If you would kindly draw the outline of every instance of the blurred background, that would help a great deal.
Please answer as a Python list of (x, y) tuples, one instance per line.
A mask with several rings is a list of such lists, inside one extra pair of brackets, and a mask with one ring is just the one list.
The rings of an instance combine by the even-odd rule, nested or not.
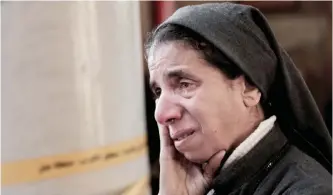
[[(159, 153), (159, 143), (158, 132), (154, 116), (154, 102), (149, 91), (147, 66), (143, 56), (143, 44), (148, 33), (180, 7), (188, 5), (206, 3), (212, 1), (134, 1), (86, 2), (82, 1), (64, 2), (17, 2), (1, 1), (1, 166), (1, 192), (5, 195), (39, 195), (52, 194), (56, 195), (157, 194), (159, 169), (158, 159)], [(267, 18), (279, 42), (288, 52), (301, 72), (313, 95), (330, 132), (332, 128), (332, 1), (281, 1), (277, 2), (235, 1), (236, 3), (253, 5), (261, 10)]]

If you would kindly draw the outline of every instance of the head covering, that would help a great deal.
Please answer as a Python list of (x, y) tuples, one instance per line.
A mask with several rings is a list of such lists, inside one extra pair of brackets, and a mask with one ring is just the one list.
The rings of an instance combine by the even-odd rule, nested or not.
[(231, 3), (211, 3), (184, 7), (179, 9), (163, 23), (157, 27), (156, 32), (165, 25), (170, 24), (180, 25), (186, 27), (199, 34), (219, 49), (236, 65), (242, 70), (259, 89), (262, 93), (263, 100), (271, 105), (272, 113), (277, 116), (277, 120), (283, 132), (290, 142), (322, 164), (325, 168), (331, 172), (332, 166), (332, 143), (331, 138), (313, 98), (300, 73), (284, 49), (280, 47), (268, 23), (262, 13), (257, 9), (250, 6)]

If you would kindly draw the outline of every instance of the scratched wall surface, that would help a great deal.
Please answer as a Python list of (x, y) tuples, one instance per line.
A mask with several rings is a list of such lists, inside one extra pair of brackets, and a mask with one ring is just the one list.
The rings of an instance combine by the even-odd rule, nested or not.
[(143, 80), (139, 2), (1, 2), (2, 20), (2, 129), (2, 154), (1, 158), (2, 182), (2, 194), (7, 195), (21, 194), (30, 195), (70, 195), (77, 194), (84, 195), (113, 194), (127, 188), (148, 175), (148, 169), (143, 92)]

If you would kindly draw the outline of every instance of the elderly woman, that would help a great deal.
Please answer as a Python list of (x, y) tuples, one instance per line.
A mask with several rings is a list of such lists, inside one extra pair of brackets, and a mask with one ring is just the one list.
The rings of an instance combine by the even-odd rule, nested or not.
[(311, 95), (299, 72), (284, 50), (278, 44), (264, 16), (256, 8), (230, 3), (217, 3), (184, 7), (178, 10), (152, 33), (146, 48), (151, 88), (156, 100), (155, 118), (158, 124), (161, 142), (160, 161), (160, 195), (247, 194), (331, 194), (331, 173), (332, 163), (331, 138)]

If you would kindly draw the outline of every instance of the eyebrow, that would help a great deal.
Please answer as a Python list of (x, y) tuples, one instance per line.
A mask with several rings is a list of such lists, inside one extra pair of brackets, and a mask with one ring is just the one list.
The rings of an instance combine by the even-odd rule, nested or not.
[(176, 69), (174, 70), (170, 70), (166, 73), (166, 77), (169, 79), (177, 77), (175, 78), (181, 78), (183, 77), (195, 79), (195, 77), (193, 75), (186, 72), (182, 69)]
[[(198, 80), (198, 78), (191, 74), (186, 72), (182, 69), (173, 69), (175, 70), (170, 70), (166, 72), (164, 76), (169, 80), (173, 78), (183, 78), (183, 77), (192, 79), (197, 80)], [(153, 92), (153, 90), (156, 86), (157, 85), (155, 81), (150, 80), (149, 83), (150, 88)]]

